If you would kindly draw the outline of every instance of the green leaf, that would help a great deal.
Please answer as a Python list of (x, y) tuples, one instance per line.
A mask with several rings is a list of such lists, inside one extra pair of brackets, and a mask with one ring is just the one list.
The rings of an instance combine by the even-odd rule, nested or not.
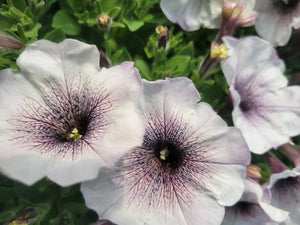
[(136, 66), (139, 70), (142, 77), (148, 80), (152, 80), (152, 79), (149, 67), (148, 65), (144, 60), (140, 59), (136, 59), (135, 62), (135, 68)]
[(187, 45), (178, 52), (179, 55), (183, 55), (194, 56), (194, 47), (193, 42), (189, 42)]
[(144, 49), (144, 51), (148, 59), (149, 57), (149, 59), (153, 58), (156, 52), (157, 48), (157, 43), (158, 39), (157, 39), (156, 35), (151, 35), (148, 41), (147, 45)]
[(144, 25), (144, 21), (140, 20), (135, 20), (129, 19), (124, 17), (123, 20), (123, 22), (127, 25), (129, 30), (133, 32), (137, 30)]
[(112, 65), (117, 65), (125, 61), (132, 61), (132, 59), (128, 51), (124, 46), (122, 49), (120, 49), (114, 53), (111, 59)]
[(41, 24), (40, 23), (36, 23), (33, 28), (27, 31), (25, 31), (25, 34), (27, 38), (37, 38), (38, 34), (38, 30), (41, 28)]
[(69, 5), (74, 11), (79, 12), (83, 11), (85, 7), (84, 2), (86, 1), (71, 0), (67, 0), (67, 1)]
[(174, 77), (181, 76), (187, 76), (186, 71), (188, 67), (191, 57), (189, 56), (175, 55), (175, 56), (171, 58), (171, 59), (167, 61), (166, 66), (166, 70), (170, 72), (170, 75), (173, 75)]
[(108, 12), (108, 16), (112, 19), (116, 18), (119, 14), (121, 10), (121, 8), (119, 7), (115, 7), (113, 8)]
[(111, 25), (111, 28), (115, 28), (113, 27), (118, 28), (125, 28), (126, 26), (122, 23), (117, 22), (113, 22)]
[(25, 41), (23, 42), (27, 42), (28, 40), (22, 27), (20, 24), (17, 24), (17, 30), (19, 34), (22, 39), (23, 40)]
[(44, 39), (51, 40), (49, 41), (57, 42), (57, 43), (62, 41), (66, 38), (64, 32), (63, 33), (62, 29), (55, 29), (51, 31), (46, 34), (43, 38)]
[(62, 29), (65, 34), (70, 35), (75, 35), (79, 34), (81, 30), (81, 26), (79, 25), (74, 17), (66, 11), (60, 10), (55, 15), (53, 19), (52, 26), (57, 29)]
[(7, 17), (0, 15), (0, 31), (4, 31), (2, 30), (10, 28), (13, 24), (15, 22), (11, 19)]
[(24, 12), (25, 8), (26, 8), (26, 4), (24, 0), (10, 0), (7, 2), (11, 2), (15, 7)]

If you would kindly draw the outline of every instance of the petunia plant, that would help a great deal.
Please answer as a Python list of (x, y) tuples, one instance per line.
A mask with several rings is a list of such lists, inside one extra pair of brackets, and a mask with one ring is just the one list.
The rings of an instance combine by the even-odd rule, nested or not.
[(88, 225), (98, 224), (105, 225), (158, 225), (247, 225), (297, 225), (299, 221), (300, 107), (299, 26), (299, 1), (295, 0), (96, 0), (0, 0), (0, 224), (57, 225), (61, 224)]

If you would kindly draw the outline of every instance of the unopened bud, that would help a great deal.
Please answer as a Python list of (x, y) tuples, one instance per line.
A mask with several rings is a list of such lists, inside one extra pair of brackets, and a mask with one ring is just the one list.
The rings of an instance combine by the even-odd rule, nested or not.
[(9, 225), (27, 225), (37, 218), (38, 214), (36, 209), (32, 208), (29, 208), (25, 210), (15, 219), (14, 219), (7, 224)]
[(16, 39), (8, 35), (1, 33), (0, 34), (0, 49), (11, 51), (17, 50), (21, 50), (21, 49), (25, 48), (25, 44), (24, 44)]
[(162, 48), (161, 47), (165, 49), (167, 48), (167, 45), (169, 41), (169, 35), (168, 28), (160, 25), (158, 26), (157, 26), (155, 30), (157, 31), (155, 32), (159, 35), (158, 44), (158, 48)]
[(215, 43), (217, 42), (212, 42), (211, 47), (210, 55), (211, 59), (216, 59), (217, 61), (221, 61), (227, 59), (229, 57), (228, 54), (229, 49), (228, 49), (224, 43), (220, 44)]
[(108, 29), (111, 23), (111, 18), (104, 14), (101, 14), (101, 15), (97, 17), (97, 20), (101, 28), (103, 28)]

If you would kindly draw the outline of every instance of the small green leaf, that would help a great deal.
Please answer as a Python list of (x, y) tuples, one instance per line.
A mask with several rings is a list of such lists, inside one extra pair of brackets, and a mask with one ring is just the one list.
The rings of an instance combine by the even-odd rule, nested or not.
[(25, 41), (23, 42), (27, 42), (28, 40), (22, 27), (20, 24), (17, 24), (17, 30), (19, 34), (22, 39), (23, 40)]
[(60, 10), (55, 15), (53, 19), (52, 26), (57, 29), (62, 29), (65, 34), (70, 35), (77, 35), (81, 30), (81, 26), (79, 25), (74, 17), (66, 11)]
[(36, 23), (33, 28), (27, 31), (25, 31), (25, 34), (27, 38), (36, 38), (38, 35), (38, 31), (41, 27), (41, 24), (40, 23)]
[(144, 60), (140, 59), (136, 59), (135, 61), (135, 65), (139, 70), (142, 77), (148, 80), (152, 80), (152, 79), (149, 67), (148, 65)]
[(171, 58), (171, 59), (167, 61), (166, 65), (166, 69), (168, 72), (169, 70), (171, 74), (169, 74), (174, 76), (175, 77), (180, 76), (184, 76), (188, 75), (186, 74), (185, 73), (188, 67), (191, 57), (189, 56), (175, 55), (175, 56)]
[(0, 15), (0, 30), (3, 31), (4, 29), (8, 29), (9, 28), (13, 25), (14, 21), (11, 19), (7, 17)]
[(25, 8), (26, 8), (26, 4), (24, 0), (10, 0), (10, 1), (15, 7), (24, 12)]
[(132, 61), (132, 59), (127, 49), (123, 47), (124, 48), (120, 49), (114, 53), (111, 59), (112, 65), (117, 65), (125, 61)]
[(144, 21), (140, 20), (135, 20), (129, 19), (124, 17), (123, 20), (123, 22), (127, 25), (129, 30), (133, 32), (137, 30), (144, 25)]
[(125, 28), (126, 26), (122, 23), (117, 22), (113, 22), (111, 25), (112, 29), (113, 27), (118, 28)]
[(84, 2), (86, 1), (71, 0), (67, 0), (67, 1), (69, 5), (75, 12), (79, 12), (83, 11), (85, 7)]
[(119, 7), (115, 7), (113, 8), (108, 12), (108, 16), (112, 19), (116, 18), (119, 14), (121, 10), (121, 8)]
[(51, 40), (49, 41), (57, 42), (57, 43), (62, 41), (66, 38), (64, 32), (63, 33), (62, 29), (55, 29), (47, 33), (44, 37), (44, 39)]
[(193, 42), (189, 42), (187, 45), (178, 52), (179, 55), (183, 55), (194, 56), (194, 47)]

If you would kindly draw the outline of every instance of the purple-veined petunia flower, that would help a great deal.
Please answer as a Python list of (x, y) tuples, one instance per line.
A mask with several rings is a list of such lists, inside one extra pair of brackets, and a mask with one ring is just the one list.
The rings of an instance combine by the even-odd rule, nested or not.
[(271, 43), (275, 46), (281, 46), (286, 45), (290, 38), (292, 32), (292, 28), (298, 29), (300, 26), (300, 0), (256, 0), (255, 9), (259, 14), (256, 20), (255, 27), (258, 34), (265, 39)]
[(142, 224), (153, 225), (161, 224), (168, 225), (204, 225), (221, 224), (224, 213), (224, 206), (233, 205), (240, 197), (244, 189), (243, 179), (250, 156), (247, 145), (238, 129), (227, 125), (212, 109), (207, 103), (197, 103), (200, 99), (200, 95), (189, 78), (175, 78), (153, 82), (143, 81), (144, 87), (142, 102), (146, 124), (146, 129), (143, 144), (134, 148), (121, 159), (114, 170), (105, 169), (101, 170), (98, 178), (92, 181), (83, 182), (81, 187), (87, 206), (95, 210), (101, 219), (108, 219), (114, 223), (125, 225), (138, 225)]
[(270, 200), (271, 204), (289, 212), (289, 218), (282, 225), (298, 225), (300, 220), (300, 167), (297, 167), (292, 170), (286, 170), (280, 173), (274, 174), (271, 175), (269, 188), (270, 192)]
[[(223, 0), (165, 0), (161, 0), (160, 5), (162, 10), (169, 20), (174, 23), (178, 23), (181, 27), (183, 29), (187, 31), (194, 31), (199, 29), (202, 24), (208, 28), (219, 28), (221, 24), (221, 17), (223, 4)], [(247, 2), (247, 5), (251, 8), (253, 8), (255, 4), (255, 0), (227, 0), (233, 3), (243, 2)]]
[(44, 40), (38, 41), (28, 46), (17, 60), (20, 72), (7, 69), (0, 72), (0, 171), (10, 177), (29, 185), (45, 176), (57, 183), (64, 186), (96, 177), (100, 167), (107, 166), (112, 167), (126, 151), (141, 143), (143, 139), (144, 125), (142, 114), (138, 112), (139, 101), (142, 91), (142, 83), (138, 72), (130, 62), (126, 62), (121, 65), (99, 71), (99, 52), (95, 46), (85, 44), (75, 40), (68, 39), (59, 44)]
[(226, 207), (225, 212), (224, 221), (223, 219), (222, 225), (265, 225), (278, 222), (282, 222), (288, 218), (288, 212), (280, 209), (271, 205), (265, 201), (264, 202), (263, 195), (263, 190), (259, 184), (254, 181), (250, 179), (245, 179), (244, 181), (245, 185), (245, 189), (243, 194), (240, 200), (234, 205), (230, 207)]
[(272, 148), (276, 148), (281, 145), (289, 141), (289, 137), (300, 134), (300, 86), (287, 86), (288, 81), (283, 74), (285, 68), (283, 61), (278, 58), (275, 50), (269, 43), (257, 37), (247, 37), (239, 40), (229, 37), (223, 39), (229, 50), (229, 58), (222, 62), (222, 69), (230, 88), (230, 92), (234, 108), (232, 113), (234, 125), (241, 130), (252, 152), (261, 154)]

